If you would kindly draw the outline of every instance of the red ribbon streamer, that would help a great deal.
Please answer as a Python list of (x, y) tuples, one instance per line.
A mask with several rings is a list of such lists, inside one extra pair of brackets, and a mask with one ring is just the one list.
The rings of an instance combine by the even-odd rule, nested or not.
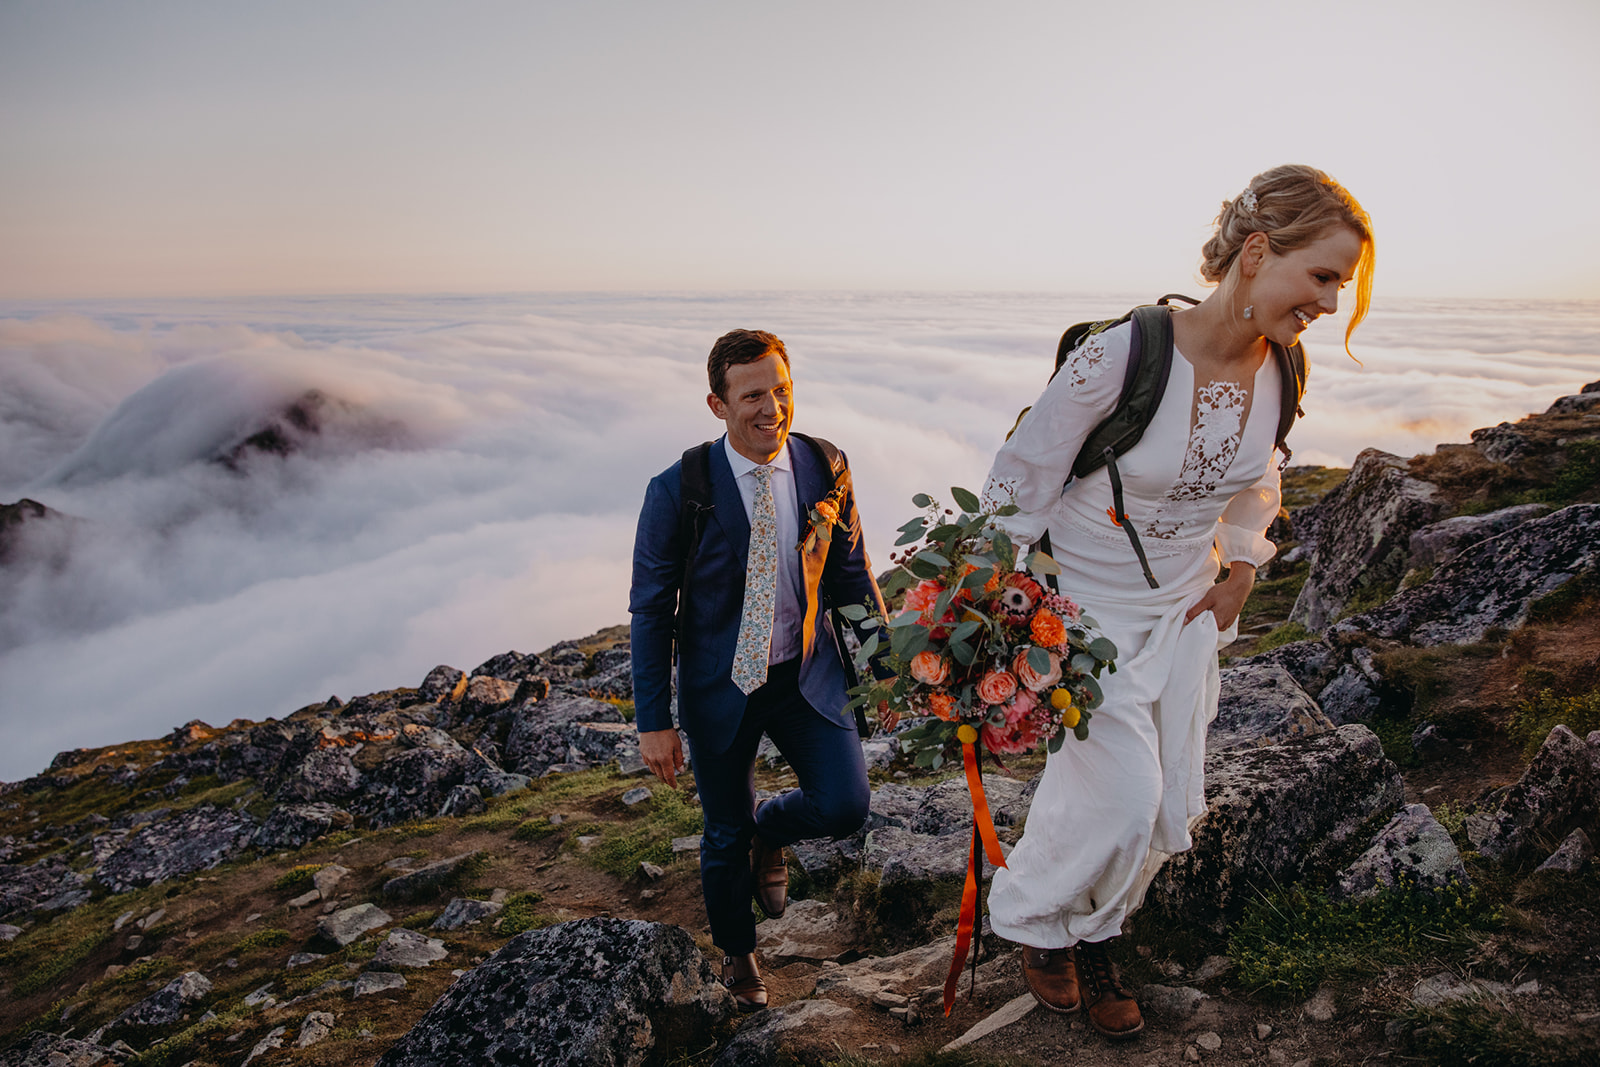
[(969, 787), (974, 807), (974, 830), (969, 846), (969, 857), (957, 932), (957, 940), (952, 961), (944, 986), (943, 1004), (945, 1016), (951, 1011), (959, 984), (960, 975), (972, 944), (977, 916), (979, 873), (978, 845), (980, 841), (989, 860), (995, 867), (1006, 867), (981, 780), (974, 743), (963, 742), (964, 760)]

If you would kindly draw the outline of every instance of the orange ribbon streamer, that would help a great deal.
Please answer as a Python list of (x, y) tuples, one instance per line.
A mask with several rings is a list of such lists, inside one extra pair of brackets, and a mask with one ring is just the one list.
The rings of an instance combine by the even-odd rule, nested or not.
[(978, 847), (980, 841), (991, 864), (998, 868), (1006, 866), (981, 780), (974, 742), (963, 742), (965, 770), (974, 807), (974, 831), (969, 846), (969, 857), (957, 932), (957, 940), (950, 969), (945, 982), (943, 1000), (944, 1012), (947, 1017), (952, 1008), (963, 968), (973, 939), (977, 916), (979, 868)]

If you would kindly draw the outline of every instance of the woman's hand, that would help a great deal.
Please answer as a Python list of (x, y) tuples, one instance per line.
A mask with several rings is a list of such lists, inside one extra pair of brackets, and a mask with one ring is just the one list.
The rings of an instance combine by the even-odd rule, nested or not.
[(1215, 618), (1218, 631), (1225, 631), (1236, 621), (1255, 581), (1256, 568), (1246, 561), (1234, 561), (1229, 564), (1229, 576), (1225, 581), (1213, 585), (1186, 613), (1185, 624), (1191, 622), (1203, 612), (1211, 611)]

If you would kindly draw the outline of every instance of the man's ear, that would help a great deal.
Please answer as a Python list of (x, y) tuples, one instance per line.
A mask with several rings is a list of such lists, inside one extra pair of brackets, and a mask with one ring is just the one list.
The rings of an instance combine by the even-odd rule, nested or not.
[(720, 420), (726, 421), (728, 414), (728, 409), (726, 404), (716, 393), (712, 392), (707, 394), (706, 398), (708, 406), (714, 415)]

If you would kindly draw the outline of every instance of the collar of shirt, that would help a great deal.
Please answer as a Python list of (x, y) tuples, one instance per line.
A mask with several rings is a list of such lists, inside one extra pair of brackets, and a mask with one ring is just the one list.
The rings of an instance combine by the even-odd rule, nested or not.
[[(736, 480), (751, 474), (756, 467), (761, 465), (740, 454), (727, 441), (725, 434), (722, 443), (733, 474)], [(767, 466), (786, 471), (793, 470), (789, 452), (789, 443), (786, 439), (784, 446)]]

